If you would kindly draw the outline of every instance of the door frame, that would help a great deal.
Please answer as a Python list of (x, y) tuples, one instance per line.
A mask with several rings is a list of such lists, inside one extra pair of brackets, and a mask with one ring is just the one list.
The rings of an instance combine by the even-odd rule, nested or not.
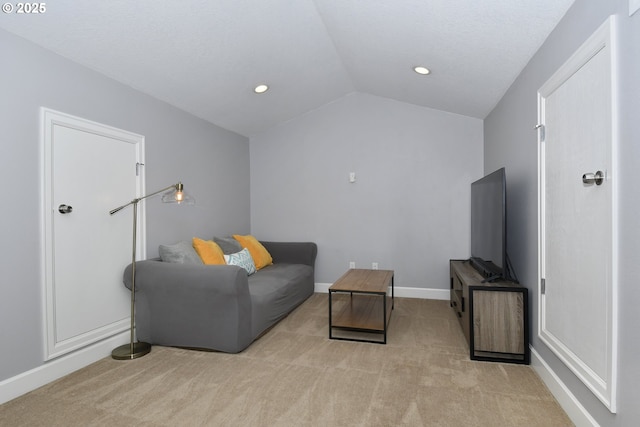
[[(44, 341), (44, 361), (50, 360), (128, 330), (131, 324), (130, 316), (71, 338), (62, 340), (56, 337), (56, 311), (54, 257), (54, 223), (55, 211), (53, 207), (53, 134), (54, 126), (61, 126), (129, 143), (136, 145), (136, 161), (144, 165), (144, 136), (47, 108), (40, 107), (40, 125), (42, 185), (41, 189), (42, 213), (41, 221), (42, 225), (41, 238), (43, 272), (42, 285), (42, 302)], [(144, 204), (139, 205), (138, 236), (136, 248), (138, 258), (146, 259), (146, 213)], [(144, 168), (137, 168), (140, 172), (135, 179), (136, 197), (140, 197), (145, 192), (145, 177)], [(122, 200), (123, 204), (128, 200)]]
[[(616, 413), (616, 397), (618, 346), (618, 186), (617, 182), (618, 160), (618, 144), (617, 77), (616, 73), (617, 65), (615, 35), (615, 16), (610, 16), (594, 33), (553, 75), (538, 91), (538, 224), (538, 336), (556, 355), (595, 395), (612, 413)], [(606, 175), (607, 184), (611, 186), (611, 269), (611, 285), (607, 292), (607, 373), (604, 379), (594, 372), (575, 354), (551, 333), (546, 329), (545, 318), (545, 296), (543, 289), (545, 250), (545, 211), (545, 150), (545, 99), (593, 57), (605, 48), (609, 48), (611, 71), (611, 168)]]

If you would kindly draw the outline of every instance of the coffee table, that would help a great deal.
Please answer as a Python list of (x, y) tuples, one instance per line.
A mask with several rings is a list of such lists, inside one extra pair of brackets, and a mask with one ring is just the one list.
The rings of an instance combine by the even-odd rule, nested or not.
[[(333, 284), (329, 288), (329, 339), (357, 341), (386, 344), (388, 326), (391, 314), (394, 307), (394, 270), (387, 270), (350, 269)], [(382, 339), (371, 339), (359, 337), (357, 333), (365, 333), (369, 335), (381, 335)], [(346, 335), (338, 336), (334, 335), (334, 331), (350, 331)], [(391, 287), (391, 296), (387, 294)]]

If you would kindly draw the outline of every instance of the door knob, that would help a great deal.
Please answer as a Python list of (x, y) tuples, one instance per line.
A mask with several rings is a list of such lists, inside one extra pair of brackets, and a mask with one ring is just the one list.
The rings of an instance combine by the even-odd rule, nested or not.
[(62, 214), (64, 214), (71, 213), (73, 210), (72, 206), (69, 206), (65, 204), (61, 204), (60, 206), (59, 204), (58, 211)]
[(589, 185), (595, 183), (596, 185), (600, 185), (603, 183), (604, 179), (604, 174), (602, 171), (598, 171), (594, 174), (595, 173), (589, 173), (583, 174), (582, 178), (582, 182)]

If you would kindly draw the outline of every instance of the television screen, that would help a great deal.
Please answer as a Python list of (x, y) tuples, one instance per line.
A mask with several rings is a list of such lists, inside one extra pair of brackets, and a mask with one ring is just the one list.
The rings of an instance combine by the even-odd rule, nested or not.
[(502, 168), (472, 183), (471, 188), (471, 260), (474, 266), (486, 277), (499, 277), (509, 280), (509, 276), (506, 262), (506, 190), (505, 169)]

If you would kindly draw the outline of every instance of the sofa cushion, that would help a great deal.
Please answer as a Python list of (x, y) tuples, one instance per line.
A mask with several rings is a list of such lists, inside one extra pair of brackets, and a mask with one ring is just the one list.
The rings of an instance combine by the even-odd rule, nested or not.
[(225, 253), (224, 258), (225, 262), (229, 265), (234, 265), (242, 267), (246, 270), (248, 275), (250, 275), (256, 272), (256, 268), (252, 258), (248, 250), (247, 249), (243, 249), (236, 253), (228, 255)]
[(314, 272), (313, 267), (301, 264), (276, 263), (263, 268), (248, 278), (249, 292), (251, 296), (252, 326), (252, 332), (254, 336), (258, 336), (286, 315), (314, 293)]
[(243, 248), (237, 240), (232, 237), (214, 237), (213, 239), (216, 244), (221, 248), (224, 254), (228, 255), (236, 253), (242, 250)]
[(186, 264), (204, 264), (190, 242), (182, 241), (172, 245), (159, 245), (159, 255), (163, 262), (179, 263)]
[(273, 263), (272, 257), (266, 249), (254, 236), (250, 235), (233, 235), (233, 238), (237, 240), (241, 244), (243, 248), (247, 248), (251, 255), (255, 264), (257, 271), (264, 267)]
[(226, 263), (224, 258), (224, 254), (220, 247), (216, 243), (211, 240), (207, 241), (194, 237), (192, 240), (193, 247), (201, 259), (204, 264), (211, 265), (225, 265)]

